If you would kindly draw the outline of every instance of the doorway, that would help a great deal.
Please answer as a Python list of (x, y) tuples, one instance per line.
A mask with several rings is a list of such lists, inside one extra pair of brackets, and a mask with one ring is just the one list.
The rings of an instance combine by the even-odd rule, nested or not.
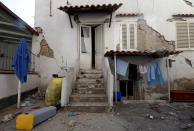
[(131, 64), (129, 64), (128, 76), (127, 79), (120, 79), (119, 82), (120, 91), (122, 96), (122, 99), (132, 100), (136, 100), (138, 95), (137, 96), (138, 92), (138, 89), (136, 85), (136, 84), (138, 80), (138, 76), (137, 65)]
[(102, 25), (98, 25), (100, 24), (96, 25), (80, 25), (79, 31), (80, 37), (80, 68), (83, 69), (101, 69), (102, 67), (103, 49), (102, 41), (103, 39), (102, 28), (103, 30)]

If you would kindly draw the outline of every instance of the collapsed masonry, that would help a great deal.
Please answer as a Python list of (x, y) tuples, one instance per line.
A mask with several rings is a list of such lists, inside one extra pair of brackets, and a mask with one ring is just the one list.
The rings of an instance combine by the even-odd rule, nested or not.
[(39, 57), (40, 55), (52, 58), (54, 58), (54, 52), (53, 51), (49, 46), (46, 40), (45, 39), (42, 39), (41, 43), (40, 41), (40, 51), (38, 55)]
[(150, 50), (175, 50), (175, 41), (169, 41), (165, 39), (163, 35), (162, 35), (151, 27), (147, 25), (145, 20), (141, 19), (140, 18), (137, 22), (137, 49), (141, 51)]

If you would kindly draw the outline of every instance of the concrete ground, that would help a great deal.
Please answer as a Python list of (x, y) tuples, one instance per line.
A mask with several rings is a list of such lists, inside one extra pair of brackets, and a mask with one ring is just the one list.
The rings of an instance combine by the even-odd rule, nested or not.
[[(61, 109), (57, 112), (56, 116), (36, 126), (32, 131), (180, 131), (184, 130), (189, 131), (194, 131), (194, 103), (170, 103), (170, 104), (163, 102), (155, 102), (125, 101), (118, 104), (114, 109), (114, 113), (79, 113), (75, 116), (71, 117), (68, 117), (68, 112)], [(26, 112), (31, 111), (33, 106), (37, 106), (44, 107), (44, 102), (38, 99), (34, 104), (28, 107), (23, 107), (16, 111), (16, 105), (11, 106), (5, 109), (0, 111), (0, 121), (6, 114), (14, 114), (19, 111)], [(15, 124), (16, 118), (14, 118), (7, 122), (2, 122), (0, 125), (0, 131), (16, 131)]]

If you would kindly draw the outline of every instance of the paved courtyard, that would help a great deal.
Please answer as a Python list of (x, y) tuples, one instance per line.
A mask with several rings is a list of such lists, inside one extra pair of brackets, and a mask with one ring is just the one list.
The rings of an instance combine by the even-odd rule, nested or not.
[[(117, 104), (112, 113), (77, 113), (77, 116), (68, 117), (68, 113), (62, 109), (57, 112), (57, 115), (42, 123), (33, 128), (33, 131), (180, 131), (184, 130), (189, 131), (194, 131), (194, 103), (177, 103), (155, 102), (147, 102), (129, 101), (125, 101)], [(0, 119), (3, 119), (4, 116), (8, 114), (14, 114), (19, 111), (25, 112), (33, 110), (32, 107), (37, 106), (43, 107), (44, 105), (43, 101), (37, 101), (33, 106), (25, 107), (21, 108), (20, 110), (16, 110), (16, 106), (14, 105), (0, 111)], [(7, 122), (2, 122), (0, 125), (0, 131), (16, 131), (15, 124), (16, 118), (14, 118)]]

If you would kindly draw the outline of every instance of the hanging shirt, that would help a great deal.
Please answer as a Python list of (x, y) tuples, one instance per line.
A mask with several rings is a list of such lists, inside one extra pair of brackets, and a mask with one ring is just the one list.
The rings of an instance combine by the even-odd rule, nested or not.
[(147, 73), (147, 69), (146, 66), (139, 65), (139, 70), (140, 74), (144, 74), (143, 75)]
[(157, 62), (153, 64), (147, 68), (147, 84), (150, 85), (164, 85), (164, 82), (162, 74), (160, 68), (160, 64), (161, 63)]
[(124, 61), (120, 59), (117, 59), (117, 63), (116, 61), (117, 67), (117, 73), (123, 76), (126, 76), (127, 71), (128, 67), (128, 62)]
[(28, 52), (26, 41), (23, 37), (20, 41), (20, 42), (16, 50), (13, 61), (12, 62), (12, 67), (16, 68), (15, 69), (15, 73), (18, 78), (19, 79), (21, 83), (23, 83), (27, 81), (27, 77), (28, 65), (29, 61), (30, 63), (30, 58)]

